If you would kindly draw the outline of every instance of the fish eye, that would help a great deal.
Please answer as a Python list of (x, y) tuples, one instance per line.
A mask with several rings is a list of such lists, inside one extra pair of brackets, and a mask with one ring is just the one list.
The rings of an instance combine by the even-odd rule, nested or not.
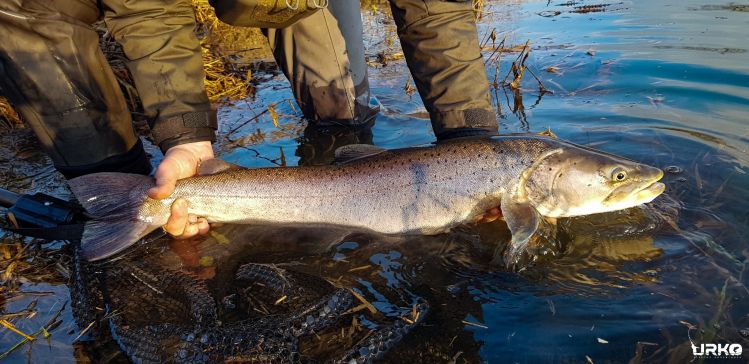
[(625, 170), (621, 168), (615, 168), (612, 173), (612, 180), (616, 182), (621, 182), (627, 179), (627, 174)]

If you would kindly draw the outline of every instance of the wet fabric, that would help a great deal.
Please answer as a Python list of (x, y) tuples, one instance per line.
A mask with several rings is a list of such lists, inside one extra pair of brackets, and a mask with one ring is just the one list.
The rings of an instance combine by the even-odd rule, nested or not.
[(430, 115), (434, 132), (438, 139), (442, 139), (450, 129), (463, 128), (484, 129), (491, 133), (496, 133), (498, 126), (490, 99), (488, 82), (479, 46), (472, 4), (473, 3), (469, 1), (421, 0), (390, 0), (393, 16), (398, 28), (398, 33), (408, 66), (413, 76), (415, 84)]
[(295, 97), (305, 117), (318, 124), (329, 125), (361, 125), (370, 121), (377, 109), (372, 109), (369, 105), (370, 94), (363, 50), (362, 25), (358, 2), (340, 1), (329, 3), (327, 7), (285, 28), (277, 29), (263, 29), (263, 33), (267, 36), (276, 61), (290, 82)]
[[(425, 106), (429, 113), (437, 139), (448, 139), (452, 129), (482, 129), (491, 134), (496, 133), (498, 125), (490, 99), (488, 82), (480, 50), (472, 5), (470, 1), (456, 2), (440, 0), (390, 0), (391, 7), (407, 62)], [(371, 118), (371, 110), (368, 106), (369, 92), (361, 35), (361, 21), (358, 2), (329, 2), (328, 7), (286, 28), (263, 30), (269, 39), (275, 58), (292, 85), (292, 90), (306, 117), (324, 125), (366, 124)]]
[[(71, 176), (114, 168), (118, 165), (133, 165), (133, 172), (146, 173), (149, 167), (132, 127), (127, 106), (114, 76), (98, 46), (98, 36), (89, 25), (103, 14), (106, 26), (123, 48), (156, 144), (164, 151), (178, 144), (215, 140), (216, 119), (203, 86), (204, 74), (198, 41), (194, 33), (195, 19), (190, 1), (126, 0), (56, 0), (51, 2), (12, 0), (0, 5), (0, 28), (8, 38), (0, 46), (0, 64), (3, 74), (0, 86), (37, 135), (59, 170)], [(392, 0), (391, 4), (406, 58), (438, 139), (446, 139), (453, 129), (483, 129), (496, 133), (497, 124), (492, 110), (470, 2)], [(294, 94), (306, 117), (319, 124), (334, 125), (367, 124), (377, 109), (369, 105), (370, 94), (366, 74), (358, 3), (337, 2), (286, 28), (265, 30), (278, 63), (291, 82)]]
[(135, 147), (138, 139), (133, 130), (127, 105), (114, 76), (98, 46), (98, 36), (89, 25), (98, 18), (99, 13), (94, 1), (31, 1), (12, 0), (0, 2), (0, 31), (5, 36), (0, 45), (0, 65), (2, 72), (0, 87), (38, 137), (45, 150), (57, 167), (68, 167), (98, 164), (102, 160), (125, 154)]
[[(38, 137), (57, 168), (68, 177), (106, 170), (121, 171), (124, 165), (130, 173), (149, 173), (150, 165), (134, 130), (126, 102), (115, 77), (99, 47), (99, 36), (90, 26), (102, 14), (109, 29), (123, 47), (146, 114), (154, 131), (167, 127), (170, 131), (154, 141), (165, 150), (176, 144), (214, 139), (214, 126), (208, 121), (216, 119), (203, 87), (203, 71), (198, 41), (193, 32), (195, 21), (190, 1), (105, 1), (101, 2), (80, 0), (34, 1), (11, 0), (0, 5), (0, 29), (9, 38), (0, 45), (0, 60), (3, 70), (0, 86)], [(205, 122), (196, 126), (163, 122), (188, 113), (201, 115)]]

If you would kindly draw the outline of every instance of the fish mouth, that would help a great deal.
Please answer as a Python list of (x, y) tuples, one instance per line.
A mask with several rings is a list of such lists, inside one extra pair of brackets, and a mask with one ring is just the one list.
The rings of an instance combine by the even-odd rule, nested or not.
[(666, 187), (664, 183), (659, 182), (655, 182), (642, 189), (636, 193), (636, 199), (642, 203), (646, 203), (651, 201), (664, 192)]
[(659, 174), (654, 178), (652, 183), (644, 187), (635, 193), (636, 199), (642, 203), (646, 203), (651, 201), (664, 192), (666, 187), (664, 183), (658, 181), (664, 176), (664, 172), (661, 170), (659, 170)]

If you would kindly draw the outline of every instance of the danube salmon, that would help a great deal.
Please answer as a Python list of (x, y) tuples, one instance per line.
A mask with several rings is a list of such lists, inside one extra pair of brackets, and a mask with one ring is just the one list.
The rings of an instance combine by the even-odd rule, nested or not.
[(172, 202), (178, 197), (189, 201), (189, 213), (204, 217), (210, 222), (254, 224), (331, 224), (389, 234), (437, 234), (482, 215), (488, 210), (499, 206), (512, 234), (510, 255), (516, 255), (523, 251), (542, 217), (564, 217), (585, 215), (624, 209), (651, 201), (665, 190), (660, 169), (553, 138), (534, 135), (509, 135), (495, 137), (456, 139), (425, 147), (386, 150), (368, 145), (344, 146), (336, 151), (337, 161), (335, 165), (280, 168), (230, 169), (213, 174), (197, 176), (178, 181), (175, 192), (168, 198), (160, 201), (147, 198), (147, 190), (154, 185), (153, 177), (118, 173), (97, 173), (76, 178), (70, 181), (72, 191), (93, 220), (86, 223), (81, 243), (83, 254), (89, 260), (103, 259), (123, 250), (166, 223)]

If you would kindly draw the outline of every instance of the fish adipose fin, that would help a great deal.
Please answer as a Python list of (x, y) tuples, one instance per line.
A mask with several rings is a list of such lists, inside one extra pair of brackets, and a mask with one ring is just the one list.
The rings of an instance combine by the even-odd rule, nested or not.
[(501, 210), (512, 236), (511, 242), (506, 252), (506, 256), (507, 262), (511, 265), (516, 263), (521, 254), (525, 251), (532, 236), (538, 229), (539, 225), (540, 215), (533, 206), (526, 202), (520, 202), (508, 196), (508, 198), (502, 198), (501, 205)]
[(81, 252), (87, 260), (92, 261), (107, 258), (129, 247), (146, 235), (160, 226), (152, 225), (137, 219), (138, 210), (144, 201), (145, 195), (140, 198), (131, 196), (131, 192), (134, 188), (145, 185), (143, 192), (153, 184), (153, 178), (146, 176), (130, 174), (105, 172), (92, 174), (78, 177), (69, 181), (69, 185), (75, 196), (91, 218), (85, 225), (81, 241)]
[(334, 164), (345, 164), (356, 160), (380, 154), (387, 151), (386, 149), (367, 144), (353, 144), (340, 147), (335, 150)]

